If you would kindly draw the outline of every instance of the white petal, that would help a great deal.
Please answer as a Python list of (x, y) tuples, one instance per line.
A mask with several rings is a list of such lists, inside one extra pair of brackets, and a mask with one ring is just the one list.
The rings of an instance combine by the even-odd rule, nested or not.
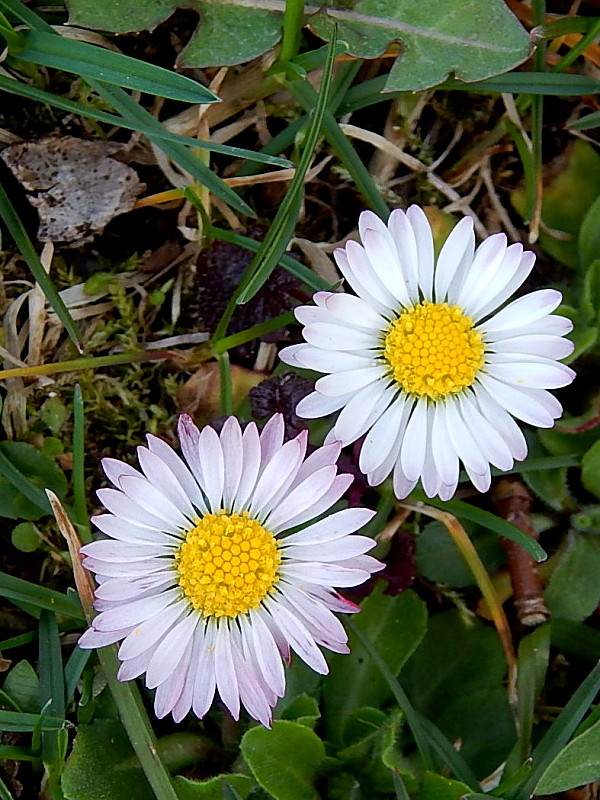
[(198, 444), (198, 452), (200, 468), (200, 485), (208, 500), (207, 504), (211, 512), (216, 513), (222, 508), (224, 481), (224, 462), (223, 453), (219, 436), (211, 426), (205, 426), (200, 433)]
[(379, 343), (379, 335), (373, 332), (361, 331), (336, 323), (316, 323), (304, 327), (303, 336), (308, 343), (321, 349), (347, 351), (371, 349), (377, 347)]
[(238, 684), (233, 657), (229, 624), (228, 620), (221, 620), (218, 626), (214, 658), (215, 664), (216, 685), (221, 699), (235, 720), (239, 719), (240, 705), (240, 700)]
[(446, 404), (442, 402), (435, 404), (432, 410), (432, 423), (431, 432), (432, 454), (436, 467), (444, 485), (448, 487), (457, 486), (459, 473), (459, 461), (451, 441), (446, 418)]
[(538, 427), (549, 428), (553, 426), (554, 420), (562, 414), (562, 407), (554, 396), (543, 390), (510, 386), (488, 375), (481, 373), (477, 379), (484, 387), (492, 397), (512, 415), (523, 421)]
[(191, 520), (196, 516), (196, 512), (189, 498), (185, 493), (181, 485), (169, 468), (157, 454), (144, 447), (138, 447), (137, 450), (139, 462), (148, 481), (162, 492), (174, 506)]
[(200, 618), (197, 612), (193, 611), (169, 629), (166, 635), (154, 650), (146, 672), (145, 682), (147, 687), (151, 689), (157, 687), (178, 669), (187, 647), (193, 637)]
[(168, 559), (156, 558), (120, 563), (100, 561), (88, 556), (82, 560), (82, 564), (89, 570), (99, 574), (105, 577), (132, 577), (159, 572), (172, 569), (172, 559)]
[(249, 623), (245, 615), (240, 618), (240, 623), (246, 630), (257, 663), (260, 668), (264, 680), (277, 696), (283, 696), (285, 689), (285, 676), (281, 657), (271, 632), (263, 620), (263, 611), (251, 610), (249, 614)]
[(345, 322), (357, 327), (376, 332), (387, 328), (389, 324), (388, 320), (380, 314), (361, 298), (344, 293), (339, 292), (330, 294), (325, 303), (326, 308), (336, 320)]
[(370, 429), (367, 433), (361, 448), (359, 459), (359, 467), (363, 473), (368, 474), (372, 472), (385, 461), (390, 453), (396, 446), (397, 440), (403, 438), (405, 428), (409, 418), (409, 413), (414, 403), (406, 394), (401, 393)]
[(204, 624), (201, 620), (199, 624), (192, 641), (192, 649), (189, 661), (187, 667), (183, 689), (180, 696), (172, 710), (173, 719), (177, 723), (181, 722), (191, 709), (197, 665), (199, 661), (204, 637)]
[(400, 453), (400, 457), (403, 473), (409, 481), (418, 480), (422, 472), (425, 456), (428, 432), (428, 402), (426, 398), (420, 398), (415, 407), (406, 427)]
[(352, 398), (342, 410), (336, 422), (331, 434), (336, 439), (342, 442), (344, 446), (354, 441), (364, 434), (377, 420), (384, 412), (397, 394), (397, 388), (396, 384), (388, 385), (382, 380), (364, 387)]
[(246, 506), (253, 491), (259, 474), (261, 459), (261, 449), (259, 436), (257, 428), (254, 422), (250, 422), (244, 430), (242, 436), (242, 463), (243, 465), (241, 475), (233, 505), (233, 510), (240, 511), (246, 510)]
[(351, 399), (355, 396), (354, 393), (349, 393), (340, 397), (326, 397), (316, 391), (301, 399), (296, 408), (296, 413), (298, 417), (310, 419), (326, 416), (337, 411), (345, 405)]
[(375, 515), (375, 511), (364, 508), (347, 508), (334, 513), (298, 532), (284, 538), (282, 542), (284, 549), (288, 545), (321, 545), (349, 535), (360, 529)]
[(473, 436), (477, 433), (471, 432), (467, 426), (460, 412), (460, 407), (455, 398), (449, 397), (446, 401), (446, 420), (447, 428), (453, 448), (465, 466), (477, 474), (484, 474), (488, 468), (488, 464)]
[(408, 496), (416, 486), (418, 480), (409, 480), (402, 471), (401, 463), (398, 459), (394, 468), (393, 475), (393, 485), (395, 496), (401, 500)]
[(340, 269), (358, 296), (366, 301), (382, 314), (387, 315), (390, 309), (396, 309), (398, 304), (394, 296), (386, 287), (374, 269), (363, 247), (352, 241), (348, 241), (345, 251), (334, 251), (334, 257)]
[(392, 236), (411, 305), (419, 302), (419, 257), (415, 235), (411, 223), (402, 210), (396, 209), (391, 212), (388, 222), (389, 229)]
[(282, 576), (290, 576), (300, 582), (314, 583), (318, 585), (335, 586), (340, 588), (358, 586), (370, 577), (370, 571), (349, 568), (333, 563), (308, 562), (282, 563), (281, 570)]
[(486, 291), (503, 261), (506, 253), (506, 234), (498, 233), (487, 238), (476, 250), (470, 265), (466, 271), (461, 287), (451, 283), (448, 289), (448, 303), (457, 304), (463, 308), (470, 316), (474, 308), (478, 306), (482, 292)]
[(480, 412), (476, 405), (472, 394), (465, 392), (457, 398), (461, 415), (464, 419), (467, 426), (471, 431), (476, 432), (477, 442), (480, 447), (485, 458), (492, 464), (498, 468), (505, 471), (512, 468), (514, 461), (509, 447), (500, 434), (485, 418)]
[(201, 470), (198, 447), (199, 443), (200, 432), (189, 415), (183, 414), (179, 416), (178, 425), (178, 436), (180, 443), (182, 452), (187, 463), (195, 480), (199, 483), (201, 475)]
[(449, 288), (455, 281), (457, 286), (462, 280), (462, 274), (472, 260), (474, 248), (473, 220), (469, 217), (463, 217), (449, 234), (441, 250), (436, 263), (434, 282), (434, 292), (436, 302), (444, 302)]
[(171, 555), (176, 546), (165, 543), (159, 545), (155, 543), (143, 544), (132, 544), (109, 540), (99, 540), (90, 543), (80, 548), (80, 553), (98, 560), (119, 563), (127, 563), (128, 561), (145, 560), (154, 556)]
[(416, 242), (418, 258), (419, 283), (424, 299), (431, 301), (433, 296), (434, 260), (434, 246), (431, 227), (423, 210), (418, 205), (411, 205), (407, 210), (406, 214), (412, 227)]
[(123, 492), (135, 503), (155, 517), (161, 519), (167, 530), (172, 526), (185, 530), (189, 529), (193, 523), (191, 518), (186, 516), (156, 487), (149, 483), (146, 479), (129, 476), (124, 476), (120, 479)]
[(288, 489), (295, 477), (306, 452), (307, 432), (305, 431), (297, 437), (285, 443), (273, 455), (267, 464), (256, 485), (249, 507), (250, 514), (255, 517), (262, 518), (266, 517), (273, 507), (277, 505), (277, 499)]
[(377, 352), (363, 351), (362, 356), (352, 352), (347, 352), (323, 350), (307, 345), (297, 345), (304, 349), (295, 354), (295, 365), (299, 367), (325, 373), (337, 373), (349, 370), (373, 366), (376, 362)]
[(322, 394), (326, 396), (339, 396), (344, 395), (350, 392), (356, 392), (376, 381), (383, 380), (388, 372), (388, 367), (382, 364), (359, 369), (355, 369), (327, 376), (318, 380), (315, 385), (315, 389)]
[(279, 413), (272, 416), (265, 424), (260, 434), (261, 458), (261, 472), (274, 455), (282, 446), (284, 438), (285, 426), (283, 415)]
[(473, 311), (473, 318), (477, 321), (483, 318), (502, 305), (519, 288), (529, 275), (535, 263), (535, 254), (530, 251), (523, 253), (521, 244), (513, 244), (507, 250), (505, 257), (495, 278), (490, 284), (480, 295), (478, 307)]
[(561, 293), (553, 289), (541, 289), (516, 299), (484, 323), (478, 326), (478, 330), (484, 334), (486, 338), (490, 334), (509, 331), (536, 323), (544, 317), (550, 314), (560, 303), (562, 299)]
[(158, 437), (149, 434), (147, 437), (148, 448), (154, 453), (158, 455), (167, 466), (175, 477), (181, 486), (185, 495), (189, 498), (190, 502), (204, 514), (207, 510), (204, 498), (196, 480), (188, 468), (182, 460), (173, 450), (168, 444)]
[(571, 383), (575, 376), (574, 371), (565, 365), (544, 358), (542, 363), (537, 363), (533, 361), (534, 356), (530, 356), (528, 361), (507, 363), (493, 363), (490, 358), (485, 368), (485, 372), (498, 380), (521, 387), (533, 389), (552, 389), (562, 387)]
[(406, 275), (400, 263), (396, 249), (388, 237), (372, 229), (366, 229), (363, 239), (366, 253), (373, 271), (393, 298), (405, 308), (413, 304)]
[(531, 334), (511, 337), (497, 340), (486, 347), (486, 351), (491, 352), (516, 354), (523, 356), (519, 360), (526, 360), (527, 355), (535, 355), (553, 359), (561, 359), (570, 355), (574, 349), (574, 343), (559, 336), (539, 334)]
[(180, 589), (173, 589), (151, 598), (146, 598), (126, 604), (112, 610), (104, 612), (95, 617), (93, 623), (94, 628), (100, 631), (106, 631), (123, 628), (133, 625), (135, 626), (154, 616), (163, 613), (173, 601), (178, 605), (184, 606), (179, 599)]
[(311, 477), (293, 491), (303, 488), (303, 494), (308, 493), (311, 485), (313, 489), (313, 499), (307, 498), (303, 508), (299, 510), (301, 505), (298, 501), (299, 495), (284, 510), (281, 506), (268, 520), (268, 527), (275, 534), (283, 530), (295, 527), (320, 516), (342, 497), (354, 480), (353, 476), (343, 474), (336, 477), (325, 492), (321, 484), (322, 476), (316, 477), (314, 483), (309, 484)]
[(92, 626), (81, 635), (77, 643), (80, 648), (85, 649), (95, 649), (107, 646), (113, 644), (126, 636), (130, 632), (131, 627), (104, 632), (96, 631)]
[(369, 537), (359, 536), (344, 536), (340, 540), (312, 545), (302, 544), (290, 545), (286, 544), (283, 552), (285, 557), (299, 561), (339, 562), (365, 553), (376, 545), (374, 540)]
[(106, 580), (95, 590), (95, 596), (99, 599), (113, 602), (151, 596), (169, 588), (177, 582), (177, 577), (174, 570), (166, 570), (162, 572), (131, 578), (114, 578)]
[(488, 343), (503, 341), (509, 338), (523, 335), (535, 335), (539, 334), (544, 335), (563, 336), (569, 333), (573, 328), (573, 324), (570, 319), (554, 314), (550, 314), (534, 322), (528, 324), (511, 327), (492, 333), (483, 332), (485, 325), (476, 327), (484, 333), (484, 340)]
[(223, 507), (228, 510), (232, 509), (234, 500), (239, 486), (243, 469), (243, 456), (242, 433), (239, 423), (236, 418), (232, 416), (227, 419), (223, 426), (220, 437), (224, 461)]
[(322, 654), (303, 624), (285, 608), (268, 596), (264, 602), (270, 614), (273, 621), (294, 650), (313, 670), (320, 674), (327, 674), (328, 667)]
[(284, 593), (278, 597), (278, 602), (294, 615), (299, 617), (316, 643), (335, 652), (348, 653), (347, 640), (347, 635), (340, 621), (326, 608), (307, 594), (291, 584), (286, 584)]
[(159, 543), (176, 544), (181, 541), (180, 534), (175, 538), (164, 531), (140, 526), (110, 514), (102, 514), (91, 517), (91, 520), (96, 527), (107, 535), (124, 542), (140, 543), (144, 542), (151, 543)]
[(214, 654), (217, 632), (217, 627), (214, 622), (210, 622), (203, 628), (199, 626), (198, 633), (203, 630), (203, 639), (198, 648), (200, 653), (197, 663), (194, 685), (192, 704), (194, 714), (201, 719), (207, 712), (212, 704), (216, 687)]
[(377, 231), (391, 241), (388, 229), (382, 219), (370, 210), (365, 210), (359, 214), (358, 228), (360, 237), (363, 242), (364, 242), (365, 233), (367, 229), (371, 229)]
[(119, 460), (112, 458), (103, 458), (101, 461), (102, 468), (110, 482), (118, 489), (120, 489), (120, 485), (119, 480), (121, 476), (127, 475), (131, 476), (142, 477), (141, 473), (131, 466)]
[(333, 443), (319, 447), (310, 454), (301, 465), (290, 489), (294, 488), (302, 482), (313, 473), (326, 466), (337, 464), (341, 451), (341, 442), (333, 442)]
[(106, 488), (97, 490), (97, 495), (102, 504), (113, 514), (126, 522), (152, 529), (156, 531), (180, 535), (180, 529), (176, 522), (168, 523), (151, 513), (134, 502), (121, 491)]
[(337, 467), (332, 465), (324, 467), (310, 475), (300, 484), (293, 489), (277, 508), (272, 511), (265, 520), (263, 524), (271, 530), (277, 529), (291, 517), (301, 513), (322, 495), (326, 493), (331, 485), (337, 473)]
[(527, 455), (527, 444), (523, 433), (511, 415), (494, 399), (488, 393), (481, 385), (477, 385), (474, 392), (481, 413), (502, 437), (509, 447), (514, 460), (524, 460)]

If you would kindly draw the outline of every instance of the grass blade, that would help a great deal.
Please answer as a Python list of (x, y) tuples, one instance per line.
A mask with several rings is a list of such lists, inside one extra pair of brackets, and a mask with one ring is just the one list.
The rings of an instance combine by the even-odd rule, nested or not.
[(53, 106), (77, 115), (115, 126), (139, 132), (145, 134), (149, 133), (165, 140), (188, 147), (197, 148), (249, 161), (287, 168), (293, 166), (288, 159), (271, 154), (266, 150), (255, 152), (247, 149), (179, 135), (171, 132), (160, 123), (149, 125), (140, 119), (134, 124), (121, 115), (111, 113), (58, 96), (46, 91), (5, 76), (0, 75), (0, 90)]
[(87, 79), (91, 78), (135, 90), (188, 103), (214, 103), (219, 98), (210, 90), (188, 77), (140, 60), (84, 42), (39, 30), (29, 30), (21, 33), (22, 46), (17, 50), (11, 48), (9, 61), (17, 59), (75, 74)]
[(49, 303), (56, 313), (79, 352), (83, 353), (84, 345), (80, 333), (68, 310), (45, 270), (35, 249), (20, 219), (16, 213), (2, 185), (0, 183), (0, 216), (3, 220), (18, 248)]
[(92, 540), (90, 529), (89, 518), (87, 510), (84, 466), (85, 460), (85, 415), (82, 395), (80, 385), (76, 384), (73, 396), (73, 465), (72, 472), (73, 494), (73, 506), (74, 518), (79, 528), (82, 540), (86, 543)]
[(46, 588), (25, 580), (0, 572), (0, 596), (13, 600), (28, 604), (37, 608), (48, 610), (67, 617), (83, 621), (83, 613), (80, 605), (75, 596), (69, 596)]
[(51, 700), (51, 711), (55, 717), (65, 717), (65, 693), (62, 658), (56, 618), (54, 613), (44, 609), (40, 615), (39, 626), (39, 647), (40, 699), (41, 705), (45, 705), (47, 701)]
[[(0, 730), (6, 733), (15, 732), (32, 733), (39, 723), (40, 715), (31, 713), (15, 712), (0, 710)], [(44, 716), (41, 727), (42, 731), (59, 730), (64, 726), (64, 720), (56, 717)]]

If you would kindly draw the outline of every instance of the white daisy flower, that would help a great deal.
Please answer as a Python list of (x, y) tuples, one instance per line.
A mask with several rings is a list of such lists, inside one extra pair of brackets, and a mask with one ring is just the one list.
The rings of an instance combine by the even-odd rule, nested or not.
[(525, 439), (513, 417), (538, 427), (551, 427), (562, 412), (561, 404), (546, 390), (564, 386), (573, 381), (574, 371), (557, 361), (572, 353), (573, 343), (561, 338), (573, 328), (569, 319), (551, 314), (561, 301), (561, 293), (551, 289), (537, 290), (497, 309), (522, 285), (533, 267), (535, 256), (516, 243), (508, 246), (504, 234), (493, 234), (476, 249), (471, 218), (463, 218), (450, 233), (436, 261), (431, 228), (423, 211), (416, 206), (392, 212), (387, 226), (370, 210), (360, 214), (359, 229), (362, 245), (352, 241), (334, 253), (339, 269), (356, 294), (320, 292), (313, 297), (316, 305), (296, 308), (306, 343), (285, 348), (279, 356), (288, 364), (328, 374), (316, 382), (315, 391), (300, 402), (296, 414), (309, 419), (341, 411), (327, 440), (340, 440), (344, 446), (365, 435), (358, 463), (372, 485), (378, 485), (392, 472), (396, 497), (405, 498), (420, 480), (426, 495), (449, 499), (456, 491), (461, 461), (476, 488), (483, 493), (490, 487), (490, 464), (506, 471), (527, 455)]
[(170, 714), (179, 722), (191, 709), (200, 718), (207, 714), (216, 690), (234, 718), (238, 719), (241, 703), (254, 718), (269, 726), (272, 708), (286, 688), (282, 659), (289, 663), (291, 647), (318, 674), (329, 671), (319, 645), (340, 653), (348, 652), (346, 631), (332, 611), (352, 613), (359, 609), (331, 588), (358, 586), (383, 566), (365, 553), (376, 544), (371, 538), (354, 535), (375, 513), (365, 508), (344, 508), (286, 536), (289, 531), (321, 516), (348, 490), (353, 476), (337, 473), (336, 462), (342, 446), (336, 442), (318, 449), (305, 459), (307, 431), (284, 444), (283, 416), (275, 415), (259, 434), (253, 422), (242, 431), (234, 416), (227, 419), (219, 436), (211, 426), (200, 431), (186, 414), (180, 418), (179, 435), (185, 462), (162, 440), (149, 434), (147, 447), (137, 448), (141, 472), (116, 459), (103, 459), (104, 472), (116, 488), (101, 489), (97, 494), (109, 513), (93, 517), (94, 524), (109, 538), (83, 546), (83, 564), (97, 576), (95, 609), (100, 611), (79, 641), (80, 648), (98, 648), (123, 640), (117, 653), (122, 662), (118, 675), (123, 682), (144, 674), (147, 687), (155, 690), (155, 708), (158, 718)]

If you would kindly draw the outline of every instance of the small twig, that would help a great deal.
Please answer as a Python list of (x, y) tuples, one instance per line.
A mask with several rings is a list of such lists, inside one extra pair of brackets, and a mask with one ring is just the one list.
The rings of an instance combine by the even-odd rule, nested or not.
[[(543, 623), (549, 616), (549, 612), (545, 604), (542, 585), (537, 563), (520, 545), (503, 537), (501, 540), (506, 554), (513, 592), (514, 604), (518, 620), (522, 625), (530, 627)], [(492, 499), (499, 515), (517, 527), (525, 534), (536, 540), (538, 536), (530, 520), (531, 504), (531, 495), (523, 484), (516, 479), (506, 478), (497, 483), (492, 492)]]

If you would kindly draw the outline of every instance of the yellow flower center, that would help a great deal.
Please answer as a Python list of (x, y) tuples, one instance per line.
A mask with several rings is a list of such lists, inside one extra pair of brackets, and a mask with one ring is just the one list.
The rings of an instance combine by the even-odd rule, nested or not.
[(404, 391), (419, 397), (425, 396), (435, 401), (452, 393), (459, 392), (472, 384), (477, 373), (484, 363), (484, 346), (482, 336), (473, 329), (472, 319), (464, 314), (458, 306), (425, 301), (406, 310), (392, 322), (384, 340), (384, 355), (391, 368), (393, 376)]
[(179, 574), (179, 584), (192, 605), (205, 616), (234, 617), (258, 606), (267, 593), (271, 591), (278, 579), (278, 569), (281, 559), (275, 537), (246, 512), (242, 514), (221, 511), (217, 514), (206, 514), (186, 536), (175, 557)]

